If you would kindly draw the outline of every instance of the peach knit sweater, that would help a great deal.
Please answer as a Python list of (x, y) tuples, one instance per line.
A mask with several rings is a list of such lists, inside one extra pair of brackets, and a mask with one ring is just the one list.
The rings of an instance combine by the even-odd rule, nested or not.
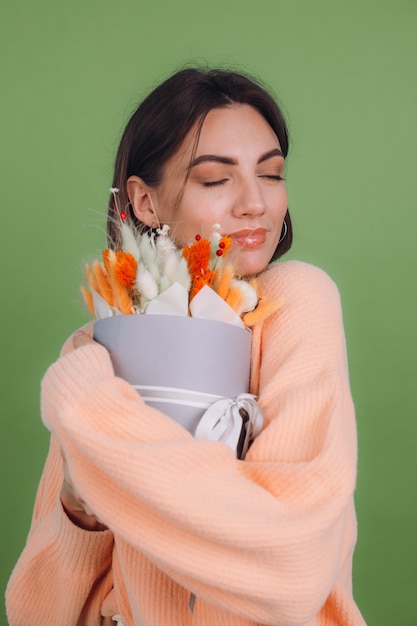
[[(109, 626), (117, 613), (125, 626), (247, 626), (257, 624), (280, 626), (361, 626), (365, 625), (352, 597), (351, 580), (352, 555), (356, 539), (356, 524), (353, 500), (356, 470), (356, 430), (348, 377), (345, 344), (338, 290), (324, 272), (304, 263), (290, 261), (272, 266), (260, 278), (261, 292), (283, 300), (282, 309), (254, 329), (251, 387), (265, 413), (265, 425), (243, 462), (235, 458), (231, 450), (219, 442), (197, 441), (172, 419), (145, 405), (133, 387), (114, 376), (108, 352), (100, 345), (88, 346), (67, 352), (47, 371), (42, 386), (42, 418), (52, 435), (50, 451), (39, 488), (29, 537), (6, 590), (10, 626)], [(64, 514), (59, 497), (63, 476), (61, 448), (67, 459), (71, 476), (82, 497), (111, 531), (91, 532), (75, 527)], [(191, 592), (196, 598), (193, 613), (188, 606)]]

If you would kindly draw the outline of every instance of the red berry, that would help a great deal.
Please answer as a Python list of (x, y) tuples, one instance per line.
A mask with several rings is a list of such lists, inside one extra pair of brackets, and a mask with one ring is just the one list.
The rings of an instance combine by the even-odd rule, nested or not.
[(197, 234), (195, 237), (196, 242), (197, 241), (200, 241), (201, 239), (201, 235)]
[(221, 241), (219, 243), (219, 248), (224, 249), (225, 247), (225, 242)]
[(120, 211), (120, 218), (123, 220), (125, 220), (127, 216), (127, 212), (126, 214), (123, 210), (121, 213)]
[(218, 256), (222, 256), (223, 254), (223, 250), (219, 249), (216, 251), (216, 255)]

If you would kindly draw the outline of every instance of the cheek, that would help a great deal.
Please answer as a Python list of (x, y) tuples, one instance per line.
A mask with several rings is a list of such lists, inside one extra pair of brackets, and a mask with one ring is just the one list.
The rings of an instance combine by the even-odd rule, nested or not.
[(183, 247), (192, 243), (195, 239), (196, 235), (206, 237), (211, 235), (213, 222), (211, 223), (210, 228), (207, 228), (207, 217), (196, 212), (179, 209), (174, 216), (172, 222), (170, 223), (172, 235), (178, 247)]
[(273, 213), (276, 218), (277, 222), (282, 221), (286, 214), (288, 207), (288, 198), (286, 189), (283, 189), (275, 199), (274, 208)]
[(285, 183), (282, 183), (282, 185), (279, 190), (278, 198), (278, 202), (279, 202), (281, 209), (284, 205), (286, 207), (288, 202), (288, 198), (287, 189)]
[(189, 242), (190, 236), (193, 240), (196, 234), (200, 234), (203, 237), (210, 238), (213, 231), (213, 226), (217, 223), (221, 224), (224, 219), (224, 211), (220, 210), (217, 202), (204, 203), (197, 198), (189, 205), (182, 207), (177, 216), (178, 226), (182, 237), (186, 236)]

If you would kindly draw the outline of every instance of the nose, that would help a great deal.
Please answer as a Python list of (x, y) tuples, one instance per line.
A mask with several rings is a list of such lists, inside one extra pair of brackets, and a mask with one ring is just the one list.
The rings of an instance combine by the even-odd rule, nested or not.
[(258, 181), (256, 177), (252, 178), (248, 178), (242, 181), (239, 187), (239, 192), (235, 205), (234, 212), (236, 216), (241, 217), (250, 216), (254, 217), (262, 215), (266, 209), (265, 199), (264, 198)]

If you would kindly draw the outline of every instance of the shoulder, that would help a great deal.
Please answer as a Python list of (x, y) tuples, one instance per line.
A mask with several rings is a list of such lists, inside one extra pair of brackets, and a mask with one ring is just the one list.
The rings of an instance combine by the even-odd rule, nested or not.
[(322, 300), (339, 302), (340, 299), (338, 287), (330, 276), (323, 270), (313, 265), (301, 261), (291, 260), (292, 261), (278, 262), (273, 264), (258, 277), (259, 290), (270, 298), (279, 298), (284, 302), (297, 301)]
[(275, 318), (282, 332), (288, 332), (288, 326), (302, 334), (315, 331), (320, 328), (326, 333), (331, 332), (331, 328), (338, 332), (343, 325), (343, 318), (339, 290), (335, 283), (325, 271), (308, 263), (292, 260), (273, 264), (258, 278), (259, 291), (260, 297), (268, 301), (280, 300), (281, 304), (276, 315), (272, 315), (268, 320), (268, 326), (275, 326)]
[(296, 362), (299, 369), (297, 376), (305, 367), (312, 372), (316, 366), (324, 371), (328, 365), (331, 370), (339, 361), (345, 368), (346, 358), (343, 317), (338, 289), (335, 283), (325, 271), (307, 263), (292, 260), (274, 264), (264, 272), (259, 283), (261, 296), (268, 300), (280, 300), (281, 304), (280, 308), (255, 329), (254, 336), (259, 343), (263, 370), (272, 376), (277, 363)]

